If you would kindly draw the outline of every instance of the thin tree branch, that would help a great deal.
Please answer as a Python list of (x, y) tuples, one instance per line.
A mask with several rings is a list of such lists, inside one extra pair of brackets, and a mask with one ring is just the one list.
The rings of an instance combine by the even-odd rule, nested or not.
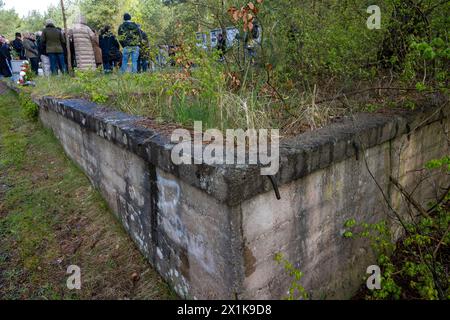
[(390, 176), (390, 180), (405, 197), (407, 200), (407, 201), (411, 203), (414, 207), (422, 216), (426, 218), (430, 218), (430, 216), (426, 210), (414, 199), (394, 177)]

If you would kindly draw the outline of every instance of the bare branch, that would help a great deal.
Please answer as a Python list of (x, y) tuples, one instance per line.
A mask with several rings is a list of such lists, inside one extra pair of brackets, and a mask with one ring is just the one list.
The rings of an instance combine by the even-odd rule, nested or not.
[(414, 207), (422, 216), (426, 218), (430, 218), (430, 216), (426, 210), (407, 192), (404, 188), (394, 177), (390, 176), (390, 180), (405, 197), (407, 200), (407, 201), (411, 203)]

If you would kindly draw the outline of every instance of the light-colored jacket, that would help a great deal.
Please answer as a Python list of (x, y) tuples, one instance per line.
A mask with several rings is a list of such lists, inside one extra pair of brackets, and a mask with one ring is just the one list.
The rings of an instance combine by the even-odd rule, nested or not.
[(95, 40), (96, 35), (85, 23), (79, 23), (74, 25), (72, 29), (69, 31), (69, 35), (72, 40), (74, 44), (76, 61), (78, 69), (83, 70), (96, 70), (96, 64), (93, 43)]

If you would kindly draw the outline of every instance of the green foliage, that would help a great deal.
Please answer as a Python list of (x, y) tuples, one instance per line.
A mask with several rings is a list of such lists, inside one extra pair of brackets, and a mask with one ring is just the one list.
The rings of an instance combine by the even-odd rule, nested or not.
[(416, 85), (416, 87), (417, 91), (422, 92), (426, 90), (427, 90), (427, 86), (421, 82), (418, 82)]
[(381, 106), (377, 104), (373, 104), (369, 103), (370, 104), (367, 104), (363, 110), (369, 112), (373, 112), (377, 111), (380, 107)]
[(354, 219), (349, 219), (351, 220), (347, 220), (344, 225), (347, 228), (351, 228), (355, 226), (356, 224), (356, 220)]
[(290, 300), (303, 300), (308, 299), (308, 294), (305, 289), (301, 284), (301, 280), (303, 277), (305, 275), (286, 259), (285, 259), (281, 253), (277, 253), (274, 258), (277, 263), (278, 264), (283, 266), (285, 270), (289, 275), (289, 276), (293, 278), (292, 282), (288, 291), (290, 295), (285, 299)]
[(82, 14), (86, 17), (87, 22), (91, 28), (95, 30), (99, 30), (105, 26), (105, 24), (109, 24), (117, 29), (118, 26), (121, 21), (121, 18), (124, 12), (121, 12), (124, 0), (85, 0), (80, 2), (80, 10)]
[(448, 173), (450, 173), (450, 156), (445, 156), (444, 158), (432, 160), (428, 162), (427, 161), (426, 168), (431, 170), (434, 169), (438, 169), (442, 168), (447, 170)]
[(366, 26), (366, 20), (368, 16), (358, 14), (367, 8), (367, 1), (330, 1), (319, 3), (307, 0), (303, 6), (292, 6), (290, 1), (283, 0), (281, 1), (268, 1), (264, 3), (262, 11), (258, 17), (266, 31), (263, 46), (267, 46), (264, 52), (269, 62), (275, 66), (278, 74), (289, 79), (304, 80), (306, 84), (316, 81), (318, 77), (326, 76), (338, 76), (342, 78), (353, 76), (367, 76), (361, 67), (364, 62), (376, 60), (377, 50), (375, 43), (382, 41), (382, 33), (369, 30)]
[(23, 92), (19, 93), (19, 102), (21, 106), (23, 113), (27, 118), (35, 121), (37, 119), (39, 111), (39, 108), (37, 104), (33, 102), (29, 94), (30, 93)]
[(1, 1), (0, 6), (0, 35), (4, 35), (5, 36), (9, 39), (14, 39), (14, 35), (17, 31), (20, 25), (21, 20), (20, 19), (19, 15), (12, 9), (10, 9), (6, 10), (3, 3)]
[[(437, 86), (445, 88), (448, 77), (448, 65), (450, 58), (450, 49), (449, 44), (439, 37), (435, 37), (430, 41), (424, 41), (418, 42), (413, 40), (411, 44), (411, 52), (408, 57), (411, 59), (410, 66), (413, 65), (415, 69), (415, 73), (419, 72), (423, 74), (424, 82), (429, 74), (436, 76), (434, 78)], [(426, 90), (425, 84), (423, 83), (418, 83), (416, 87), (420, 91)]]
[[(365, 12), (369, 4), (366, 0), (348, 1), (338, 1), (332, 0), (320, 2), (308, 0), (299, 5), (294, 5), (288, 0), (268, 0), (258, 5), (258, 11), (254, 19), (263, 29), (262, 43), (258, 50), (259, 65), (264, 66), (269, 63), (274, 66), (274, 76), (281, 81), (293, 80), (300, 81), (306, 90), (321, 76), (335, 76), (346, 79), (354, 77), (371, 78), (374, 74), (364, 66), (369, 63), (376, 63), (379, 58), (379, 48), (383, 46), (390, 47), (398, 43), (410, 46), (420, 45), (420, 54), (429, 61), (448, 56), (448, 20), (445, 12), (449, 5), (436, 0), (423, 3), (416, 1), (411, 5), (405, 5), (399, 0), (385, 0), (378, 3), (382, 12), (382, 30), (370, 30), (365, 26), (368, 16)], [(152, 43), (176, 44), (183, 35), (191, 34), (197, 31), (206, 32), (213, 28), (226, 27), (234, 24), (242, 30), (242, 41), (245, 37), (243, 24), (234, 22), (228, 14), (228, 9), (234, 7), (240, 8), (248, 4), (248, 0), (226, 0), (219, 2), (215, 0), (181, 1), (166, 2), (159, 0), (80, 0), (66, 2), (68, 19), (70, 25), (79, 13), (84, 14), (92, 28), (98, 29), (107, 24), (111, 24), (116, 31), (124, 12), (130, 12), (134, 19), (148, 33)], [(61, 14), (58, 6), (53, 6), (42, 17), (35, 11), (23, 20), (23, 26), (27, 29), (38, 27), (48, 17), (55, 19), (58, 25), (62, 24)], [(242, 70), (242, 62), (243, 40), (238, 51), (231, 50), (229, 60), (236, 60)], [(396, 63), (402, 60), (398, 52), (394, 52), (389, 61)], [(405, 65), (416, 62), (411, 55)], [(411, 39), (409, 30), (416, 30)], [(411, 15), (411, 19), (400, 19)], [(421, 13), (425, 20), (416, 15)], [(422, 43), (429, 43), (428, 48)], [(395, 37), (389, 38), (392, 33)]]
[(101, 91), (106, 85), (107, 78), (101, 76), (101, 71), (85, 71), (83, 72), (76, 70), (75, 75), (74, 81), (79, 85), (81, 91), (87, 93), (92, 101), (96, 103), (103, 104), (108, 100), (108, 96)]
[[(450, 192), (438, 202), (431, 203), (428, 215), (422, 215), (409, 221), (401, 221), (404, 226), (405, 235), (398, 244), (394, 243), (390, 227), (386, 221), (382, 221), (372, 224), (358, 223), (353, 219), (345, 222), (344, 227), (349, 230), (345, 231), (344, 238), (361, 238), (368, 239), (378, 259), (377, 262), (382, 270), (381, 283), (381, 290), (375, 290), (370, 292), (368, 299), (400, 299), (404, 293), (417, 298), (431, 300), (448, 298), (450, 293), (448, 274), (448, 261), (446, 249), (450, 241), (450, 212), (449, 208)], [(430, 161), (426, 166), (429, 170), (442, 168), (449, 171), (450, 156), (442, 159)], [(352, 237), (345, 236), (351, 233)]]
[(180, 5), (176, 5), (166, 6), (162, 1), (148, 0), (141, 0), (139, 1), (134, 1), (126, 6), (126, 10), (133, 16), (133, 20), (141, 25), (143, 29), (148, 35), (151, 43), (155, 44), (179, 44), (180, 39), (184, 39), (185, 34), (189, 39), (197, 29), (198, 16), (196, 16), (197, 12), (202, 12), (201, 5), (196, 5), (188, 3)]
[(52, 95), (58, 97), (83, 97), (98, 103), (105, 104), (115, 107), (122, 111), (178, 123), (183, 125), (192, 126), (194, 120), (200, 120), (204, 122), (204, 128), (266, 128), (276, 126), (276, 119), (270, 119), (271, 110), (263, 102), (258, 100), (253, 91), (242, 90), (239, 94), (229, 91), (227, 74), (224, 65), (218, 62), (218, 53), (201, 50), (193, 44), (193, 40), (187, 39), (177, 53), (176, 60), (183, 68), (169, 69), (163, 72), (144, 74), (119, 74), (103, 75), (101, 71), (76, 71), (74, 78), (64, 76), (55, 81), (51, 78), (40, 78), (36, 80), (36, 88), (32, 89), (39, 95)]
[[(382, 14), (382, 30), (368, 30), (366, 23), (369, 14), (365, 13), (369, 4), (366, 0), (348, 1), (303, 1), (301, 5), (294, 5), (288, 0), (267, 0), (262, 2), (242, 0), (161, 1), (157, 0), (76, 0), (66, 2), (69, 28), (79, 13), (86, 15), (90, 27), (97, 29), (109, 23), (116, 34), (124, 12), (128, 12), (149, 36), (150, 48), (148, 55), (154, 61), (161, 44), (178, 46), (175, 59), (176, 66), (167, 68), (157, 75), (143, 75), (105, 78), (98, 73), (80, 77), (72, 83), (64, 79), (53, 88), (48, 84), (43, 85), (51, 92), (59, 92), (64, 95), (80, 95), (99, 103), (114, 105), (124, 111), (189, 125), (195, 120), (203, 120), (208, 127), (225, 128), (234, 127), (247, 128), (276, 127), (289, 134), (326, 125), (331, 119), (361, 111), (376, 112), (386, 106), (398, 106), (399, 100), (405, 108), (415, 109), (418, 95), (424, 96), (439, 89), (445, 93), (448, 88), (448, 21), (444, 11), (449, 5), (436, 0), (424, 2), (412, 1), (412, 6), (405, 6), (402, 1), (390, 0), (378, 1)], [(227, 48), (223, 62), (218, 62), (219, 58), (215, 50), (202, 50), (196, 46), (195, 32), (207, 33), (213, 29), (230, 27), (238, 27), (240, 34), (231, 48)], [(229, 9), (239, 10), (256, 6), (252, 13), (252, 24), (261, 26), (261, 41), (253, 46), (257, 57), (249, 59), (246, 47), (252, 39), (248, 21), (243, 18), (235, 19), (229, 14)], [(414, 97), (404, 96), (404, 91), (397, 91), (397, 97), (383, 96), (388, 91), (378, 91), (378, 97), (368, 100), (367, 95), (374, 96), (375, 91), (368, 90), (366, 95), (346, 95), (347, 92), (355, 92), (377, 83), (384, 87), (387, 81), (389, 86), (414, 88), (418, 91), (407, 90)], [(62, 26), (60, 8), (56, 5), (42, 15), (42, 19), (49, 17), (55, 19), (57, 25)], [(22, 21), (25, 28), (35, 28), (39, 23), (39, 14), (32, 13)], [(417, 11), (422, 12), (426, 21), (417, 16)], [(344, 94), (345, 99), (333, 99)], [(388, 54), (379, 48), (393, 51)]]
[(21, 30), (27, 32), (35, 32), (43, 29), (44, 28), (45, 20), (45, 15), (39, 12), (40, 11), (33, 10), (25, 17), (22, 20), (20, 27)]
[[(63, 19), (62, 12), (61, 8), (60, 3), (59, 1), (58, 3), (54, 5), (50, 5), (44, 15), (44, 20), (43, 22), (44, 24), (46, 19), (51, 19), (55, 22), (56, 26), (63, 27)], [(66, 15), (68, 20), (69, 25), (73, 22), (75, 14), (78, 10), (77, 0), (65, 0), (64, 2), (66, 11)]]
[[(148, 263), (139, 253), (119, 222), (115, 220), (101, 196), (92, 186), (81, 170), (67, 158), (62, 147), (51, 131), (43, 128), (40, 124), (27, 121), (23, 116), (15, 93), (8, 91), (0, 96), (0, 183), (6, 187), (1, 191), (0, 238), (0, 265), (1, 275), (0, 296), (4, 299), (28, 299), (33, 300), (62, 299), (66, 300), (90, 299), (94, 296), (103, 299), (118, 299), (126, 297), (133, 299), (178, 299), (154, 270), (148, 269)], [(83, 265), (83, 290), (67, 291), (65, 269), (68, 262), (65, 257), (70, 257), (70, 264)], [(97, 242), (95, 246), (83, 246), (79, 241), (76, 250), (61, 245), (62, 241), (71, 242), (75, 238)], [(130, 270), (148, 270), (140, 274), (139, 283), (135, 286), (130, 285)], [(61, 233), (61, 228), (82, 220), (84, 224), (72, 232)], [(92, 283), (102, 283), (101, 287), (89, 285)], [(102, 233), (102, 239), (99, 243), (98, 232)], [(114, 266), (115, 270), (110, 270), (110, 266)]]
[(353, 238), (354, 235), (353, 234), (351, 231), (348, 231), (344, 232), (343, 236), (346, 238)]

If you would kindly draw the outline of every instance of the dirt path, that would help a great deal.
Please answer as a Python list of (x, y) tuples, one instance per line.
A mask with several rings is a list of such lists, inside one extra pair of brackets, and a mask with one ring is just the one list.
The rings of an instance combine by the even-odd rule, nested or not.
[[(165, 283), (143, 258), (101, 198), (80, 170), (65, 156), (61, 147), (53, 135), (38, 123), (25, 119), (22, 114), (15, 94), (7, 90), (0, 80), (0, 299), (167, 299), (176, 298)], [(78, 265), (81, 270), (81, 290), (68, 290), (66, 283), (68, 276), (66, 270), (69, 265)]]

